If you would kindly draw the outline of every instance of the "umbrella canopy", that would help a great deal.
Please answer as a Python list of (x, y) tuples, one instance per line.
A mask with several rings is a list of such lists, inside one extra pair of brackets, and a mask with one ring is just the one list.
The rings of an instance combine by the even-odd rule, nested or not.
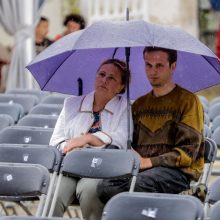
[(174, 74), (174, 82), (191, 91), (196, 92), (203, 89), (220, 83), (220, 62), (214, 53), (207, 47), (194, 37), (179, 28), (148, 23), (140, 20), (134, 20), (130, 21), (122, 21), (118, 22), (106, 21), (97, 22), (85, 29), (68, 35), (53, 44), (36, 57), (27, 67), (36, 79), (42, 90), (58, 92), (68, 94), (78, 95), (79, 77), (83, 83), (83, 95), (94, 89), (94, 83), (97, 69), (102, 61), (108, 58), (117, 58), (125, 60), (125, 48), (130, 46), (130, 69), (132, 73), (130, 88), (130, 95), (133, 100), (149, 91), (151, 87), (146, 78), (145, 69), (143, 58), (143, 50), (145, 46), (152, 46), (173, 49), (178, 51), (178, 55), (177, 68)]

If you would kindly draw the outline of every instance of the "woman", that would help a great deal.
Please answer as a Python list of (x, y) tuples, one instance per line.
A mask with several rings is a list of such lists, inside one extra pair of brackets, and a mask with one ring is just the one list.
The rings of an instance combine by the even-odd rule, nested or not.
[[(110, 144), (118, 146), (121, 149), (126, 147), (127, 141), (127, 101), (119, 95), (125, 91), (126, 79), (130, 77), (126, 77), (126, 64), (122, 61), (115, 59), (110, 59), (103, 62), (98, 69), (95, 84), (95, 91), (85, 96), (66, 98), (63, 109), (59, 117), (50, 142), (50, 145), (56, 145), (61, 142), (65, 141), (61, 144), (61, 148), (64, 153), (68, 153), (76, 148), (80, 148), (88, 146), (99, 147), (104, 147)], [(77, 179), (64, 177), (62, 181), (60, 190), (54, 212), (54, 216), (62, 216), (69, 204), (73, 201), (76, 195), (79, 201), (84, 219), (93, 220), (100, 219), (102, 213), (103, 205), (98, 198), (96, 194), (96, 187), (99, 181), (100, 180), (87, 178)]]

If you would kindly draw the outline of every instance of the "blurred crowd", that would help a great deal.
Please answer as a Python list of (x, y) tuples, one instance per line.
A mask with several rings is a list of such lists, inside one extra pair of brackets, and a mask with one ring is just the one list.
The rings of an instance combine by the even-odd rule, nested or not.
[[(35, 29), (35, 54), (37, 55), (54, 42), (58, 40), (64, 36), (71, 33), (85, 28), (86, 24), (85, 20), (83, 16), (78, 14), (67, 14), (63, 22), (64, 29), (62, 33), (57, 34), (52, 40), (48, 36), (50, 22), (48, 18), (44, 16), (40, 17)], [(0, 44), (0, 93), (4, 92), (6, 83), (8, 64), (10, 63), (10, 59), (11, 49), (7, 48)]]
[(36, 27), (35, 32), (35, 38), (36, 54), (38, 54), (47, 47), (53, 43), (53, 42), (58, 40), (64, 36), (71, 33), (85, 28), (85, 20), (82, 15), (76, 14), (68, 14), (65, 18), (63, 22), (64, 29), (63, 33), (61, 33), (55, 36), (54, 39), (49, 39), (47, 36), (49, 29), (49, 22), (48, 18), (44, 17), (40, 17), (40, 19)]

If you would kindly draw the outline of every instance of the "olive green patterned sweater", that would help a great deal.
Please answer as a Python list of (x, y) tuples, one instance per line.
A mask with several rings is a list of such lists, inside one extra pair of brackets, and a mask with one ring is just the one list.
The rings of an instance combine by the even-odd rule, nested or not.
[(192, 179), (197, 180), (201, 174), (204, 163), (204, 150), (203, 131), (204, 121), (203, 108), (197, 96), (177, 85), (169, 94), (159, 97), (155, 97), (152, 92), (149, 93), (141, 97), (135, 101), (132, 107), (134, 126), (133, 148), (144, 157), (150, 158), (153, 166), (175, 167), (180, 169)]

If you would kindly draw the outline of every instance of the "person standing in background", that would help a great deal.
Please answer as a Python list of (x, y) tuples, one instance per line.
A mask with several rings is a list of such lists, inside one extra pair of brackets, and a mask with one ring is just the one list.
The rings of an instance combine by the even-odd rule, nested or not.
[(54, 41), (56, 41), (63, 37), (64, 36), (73, 32), (84, 29), (85, 27), (85, 20), (82, 15), (76, 14), (70, 14), (66, 16), (64, 20), (63, 25), (66, 27), (63, 33), (58, 35), (54, 38)]
[(45, 17), (40, 17), (40, 19), (36, 27), (35, 32), (35, 42), (36, 54), (38, 54), (43, 51), (46, 47), (50, 46), (53, 42), (53, 41), (46, 37), (48, 33), (49, 29), (49, 20)]
[(4, 93), (6, 89), (6, 85), (7, 71), (7, 65), (9, 65), (10, 61), (10, 49), (1, 44), (0, 45), (0, 93)]

